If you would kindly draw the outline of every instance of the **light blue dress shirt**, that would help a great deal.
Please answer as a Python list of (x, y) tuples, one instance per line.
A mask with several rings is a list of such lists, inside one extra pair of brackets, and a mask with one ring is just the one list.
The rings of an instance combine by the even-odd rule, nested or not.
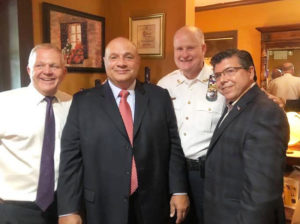
[[(127, 101), (131, 109), (132, 117), (132, 118), (134, 122), (135, 100), (135, 93), (134, 89), (136, 84), (136, 82), (135, 80), (127, 90), (129, 93), (128, 98), (127, 96)], [(119, 105), (121, 98), (119, 95), (119, 94), (122, 89), (116, 86), (109, 80), (108, 81), (108, 82), (111, 88), (115, 99), (118, 106), (119, 108)]]

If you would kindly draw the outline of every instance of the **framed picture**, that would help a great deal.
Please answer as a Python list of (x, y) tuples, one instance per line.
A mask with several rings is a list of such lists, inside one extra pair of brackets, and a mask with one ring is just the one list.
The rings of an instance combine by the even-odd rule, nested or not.
[(42, 3), (43, 15), (43, 33), (44, 42), (49, 42), (55, 45), (61, 49), (66, 62), (66, 66), (69, 72), (105, 72), (103, 60), (105, 46), (105, 18), (54, 5), (47, 3)]
[(230, 48), (237, 48), (237, 32), (238, 31), (234, 30), (232, 31), (228, 31), (214, 32), (204, 33), (205, 38), (205, 42), (207, 46), (207, 50), (205, 55), (205, 59), (206, 63), (210, 64), (210, 60), (212, 56), (221, 51), (223, 51)]
[(138, 53), (143, 57), (149, 57), (160, 58), (164, 56), (164, 46), (165, 14), (161, 13), (155, 14), (143, 17), (129, 17), (129, 37), (132, 42), (137, 46)]

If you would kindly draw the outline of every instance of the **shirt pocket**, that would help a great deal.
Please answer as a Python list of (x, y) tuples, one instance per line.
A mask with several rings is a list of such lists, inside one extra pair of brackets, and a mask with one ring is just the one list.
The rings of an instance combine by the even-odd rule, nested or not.
[(223, 108), (223, 103), (216, 101), (214, 102), (200, 102), (196, 104), (195, 109), (195, 116), (196, 126), (200, 132), (213, 132), (217, 124), (222, 112)]

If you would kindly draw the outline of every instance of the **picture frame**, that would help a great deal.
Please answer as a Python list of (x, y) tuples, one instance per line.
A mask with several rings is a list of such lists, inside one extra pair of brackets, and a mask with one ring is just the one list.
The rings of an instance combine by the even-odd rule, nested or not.
[(43, 20), (43, 41), (51, 43), (55, 45), (62, 50), (68, 72), (105, 72), (103, 59), (105, 47), (105, 18), (98, 16), (55, 5), (43, 2), (42, 4)]
[(154, 14), (146, 16), (138, 17), (129, 17), (129, 39), (137, 46), (137, 50), (140, 55), (145, 58), (164, 58), (164, 50), (165, 28), (165, 13), (157, 13), (159, 14)]
[(228, 31), (212, 32), (204, 33), (205, 41), (207, 49), (205, 56), (205, 62), (210, 65), (210, 60), (212, 56), (213, 56), (217, 53), (225, 50), (231, 48), (237, 48), (237, 30), (232, 30)]

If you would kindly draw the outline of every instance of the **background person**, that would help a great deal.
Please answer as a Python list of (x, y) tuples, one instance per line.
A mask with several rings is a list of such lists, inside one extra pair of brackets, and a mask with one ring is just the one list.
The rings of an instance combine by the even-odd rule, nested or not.
[(294, 67), (293, 63), (287, 62), (282, 65), (283, 76), (282, 76), (271, 81), (270, 84), (268, 88), (269, 93), (278, 97), (280, 97), (286, 100), (295, 100), (300, 98), (300, 78), (295, 76)]
[[(65, 122), (71, 102), (71, 96), (59, 91), (58, 88), (66, 73), (63, 58), (59, 49), (52, 45), (48, 44), (40, 44), (33, 48), (29, 57), (27, 70), (30, 76), (31, 82), (28, 87), (21, 88), (0, 93), (0, 102), (1, 106), (0, 115), (0, 205), (0, 223), (21, 224), (53, 224), (57, 223), (56, 197), (54, 193), (57, 181), (60, 150), (60, 144), (61, 132)], [(54, 122), (49, 125), (49, 121)], [(47, 128), (51, 126), (51, 131)], [(45, 160), (46, 156), (49, 160)]]
[(283, 74), (281, 69), (279, 68), (274, 68), (272, 71), (271, 75), (272, 79), (275, 79), (282, 76)]

